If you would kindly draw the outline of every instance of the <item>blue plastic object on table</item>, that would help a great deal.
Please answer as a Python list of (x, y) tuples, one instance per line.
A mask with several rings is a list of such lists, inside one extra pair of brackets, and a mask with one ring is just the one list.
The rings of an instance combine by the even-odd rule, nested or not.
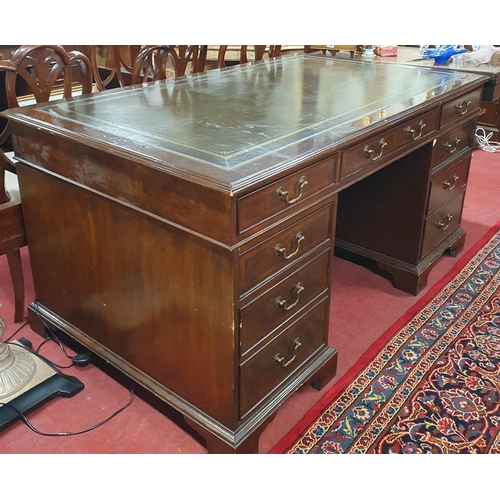
[(449, 59), (453, 56), (459, 54), (467, 52), (466, 48), (458, 48), (453, 45), (445, 45), (440, 47), (432, 49), (427, 49), (421, 53), (423, 58), (434, 58), (436, 64), (446, 64)]

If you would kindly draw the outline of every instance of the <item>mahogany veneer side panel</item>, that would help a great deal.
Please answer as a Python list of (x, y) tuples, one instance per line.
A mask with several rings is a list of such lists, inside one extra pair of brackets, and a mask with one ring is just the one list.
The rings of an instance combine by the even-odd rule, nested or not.
[(231, 429), (236, 425), (234, 376), (235, 335), (234, 331), (233, 256), (231, 252), (106, 199), (19, 164), (18, 169), (32, 257), (32, 267), (37, 301), (166, 387)]

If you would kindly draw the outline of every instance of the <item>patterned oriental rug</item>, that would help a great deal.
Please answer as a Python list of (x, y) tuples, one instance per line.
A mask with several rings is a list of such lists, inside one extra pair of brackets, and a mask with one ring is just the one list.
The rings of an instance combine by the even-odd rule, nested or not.
[(454, 269), (368, 350), (352, 369), (307, 413), (301, 423), (273, 449), (270, 453), (305, 454), (470, 454), (500, 453), (500, 304), (500, 224), (494, 228), (456, 265)]

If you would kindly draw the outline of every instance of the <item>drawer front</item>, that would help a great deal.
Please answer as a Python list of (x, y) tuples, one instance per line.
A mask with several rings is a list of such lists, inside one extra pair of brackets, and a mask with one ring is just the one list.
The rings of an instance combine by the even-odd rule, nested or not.
[(428, 218), (425, 224), (424, 236), (421, 255), (423, 257), (449, 235), (453, 230), (459, 226), (461, 218), (465, 189), (462, 189), (445, 205), (437, 210), (432, 216)]
[(335, 184), (336, 180), (336, 155), (290, 175), (263, 188), (240, 198), (238, 202), (238, 223), (239, 233), (243, 233), (258, 224), (272, 217), (295, 209), (304, 202), (324, 189)]
[(500, 107), (500, 100), (496, 101), (490, 102), (483, 101), (481, 104), (481, 113), (478, 119), (478, 123), (495, 127), (499, 125)]
[(383, 134), (379, 134), (355, 145), (342, 152), (340, 172), (340, 179), (342, 180), (354, 174), (369, 168), (374, 165), (384, 163), (390, 155), (405, 148), (410, 149), (417, 143), (422, 142), (437, 129), (439, 110), (435, 109), (410, 120), (406, 121), (397, 127)]
[(265, 279), (294, 263), (317, 246), (329, 240), (332, 228), (334, 205), (331, 204), (312, 214), (273, 236), (240, 256), (240, 288), (242, 295)]
[(473, 115), (479, 107), (482, 93), (482, 88), (473, 91), (465, 95), (448, 102), (443, 105), (441, 115), (441, 128), (467, 115)]
[(451, 196), (463, 186), (467, 183), (471, 156), (469, 155), (458, 162), (437, 172), (431, 180), (430, 194), (428, 212), (432, 211), (432, 210)]
[(327, 326), (328, 300), (325, 299), (304, 315), (283, 332), (275, 339), (240, 366), (240, 417), (242, 417), (271, 392), (276, 387), (295, 372), (324, 342), (325, 330)]
[(472, 123), (467, 123), (461, 126), (444, 133), (437, 139), (433, 149), (432, 155), (431, 166), (433, 168), (446, 161), (459, 155), (466, 149), (471, 147), (473, 134), (473, 128), (476, 126)]
[(405, 125), (401, 126), (397, 129), (396, 144), (400, 147), (410, 146), (415, 143), (420, 142), (428, 136), (434, 133), (438, 129), (439, 117), (439, 109), (436, 108), (405, 123)]
[(330, 248), (327, 251), (274, 286), (268, 291), (240, 310), (240, 339), (241, 355), (243, 355), (258, 342), (271, 335), (281, 325), (301, 312), (305, 306), (321, 294), (328, 291), (329, 279)]

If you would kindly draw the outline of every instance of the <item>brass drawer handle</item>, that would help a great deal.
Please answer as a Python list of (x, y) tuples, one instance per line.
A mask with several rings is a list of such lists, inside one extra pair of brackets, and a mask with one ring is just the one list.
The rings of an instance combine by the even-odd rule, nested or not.
[(288, 311), (292, 309), (298, 304), (299, 300), (300, 293), (304, 290), (304, 286), (300, 282), (295, 285), (293, 290), (292, 293), (294, 293), (296, 297), (295, 301), (293, 303), (289, 304), (288, 305), (287, 300), (283, 299), (280, 295), (279, 297), (275, 299), (275, 304), (279, 307), (285, 308), (283, 309), (287, 311)]
[(469, 105), (473, 102), (469, 99), (466, 99), (462, 104), (456, 104), (455, 107), (458, 114), (463, 115), (467, 113)]
[(445, 150), (451, 154), (452, 153), (454, 153), (457, 149), (457, 147), (461, 140), (457, 137), (454, 137), (451, 141), (449, 141), (444, 144)]
[(309, 183), (308, 182), (305, 176), (302, 176), (299, 180), (299, 192), (298, 196), (292, 199), (288, 199), (288, 192), (285, 188), (281, 187), (276, 191), (279, 198), (289, 204), (293, 204), (300, 200), (302, 196), (303, 192), (303, 187), (307, 185)]
[(305, 237), (302, 232), (298, 232), (295, 237), (296, 248), (292, 253), (288, 254), (287, 255), (287, 250), (284, 246), (279, 243), (274, 247), (275, 252), (278, 256), (282, 256), (283, 258), (287, 260), (295, 256), (299, 252), (300, 244), (305, 238)]
[(375, 150), (369, 148), (369, 146), (365, 146), (364, 150), (363, 151), (365, 155), (370, 157), (372, 161), (375, 161), (382, 157), (384, 147), (388, 144), (387, 143), (382, 137), (378, 144), (380, 148), (379, 153), (375, 156), (374, 157)]
[(287, 361), (286, 362), (286, 358), (279, 353), (277, 353), (274, 357), (275, 364), (276, 363), (281, 364), (284, 368), (290, 365), (295, 359), (297, 354), (297, 349), (302, 345), (298, 336), (294, 341), (289, 347), (289, 357), (292, 353), (294, 355)]
[(457, 174), (453, 174), (450, 178), (449, 180), (446, 180), (442, 182), (443, 186), (443, 189), (451, 191), (452, 190), (456, 187), (456, 182), (458, 181), (459, 177)]
[(478, 116), (481, 116), (487, 113), (487, 112), (486, 108), (481, 108), (480, 107)]
[(444, 231), (449, 227), (450, 221), (451, 221), (453, 217), (451, 214), (446, 214), (443, 220), (437, 223), (437, 228), (443, 231)]
[[(418, 124), (416, 129), (414, 129), (410, 126), (406, 127), (405, 131), (406, 131), (410, 134), (411, 134), (414, 141), (419, 139), (420, 137), (421, 139), (423, 129), (426, 125), (423, 121), (422, 119)], [(416, 132), (418, 127), (418, 135), (415, 135)]]

